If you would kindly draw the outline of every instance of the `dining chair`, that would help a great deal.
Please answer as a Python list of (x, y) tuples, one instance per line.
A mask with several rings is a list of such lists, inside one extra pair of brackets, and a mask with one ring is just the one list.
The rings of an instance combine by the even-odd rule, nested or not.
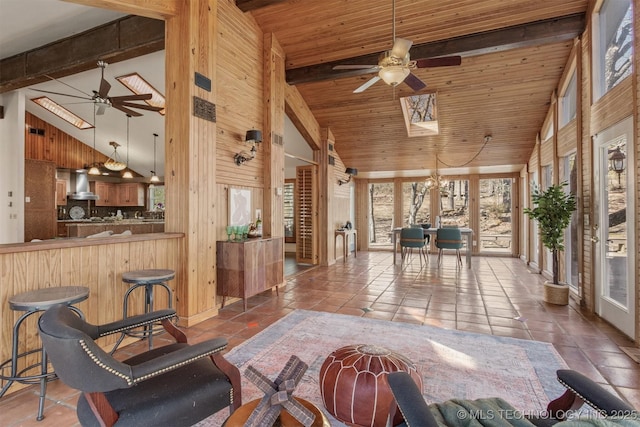
[(424, 232), (424, 230), (430, 228), (431, 224), (427, 223), (425, 224), (410, 224), (411, 229), (412, 228), (419, 228), (423, 230), (423, 235), (427, 249), (428, 251), (428, 246), (430, 242), (430, 235)]
[(402, 262), (404, 262), (405, 258), (411, 254), (414, 248), (418, 249), (418, 254), (419, 252), (421, 267), (422, 265), (422, 257), (424, 257), (426, 263), (428, 263), (428, 253), (425, 249), (426, 245), (425, 242), (424, 233), (422, 227), (416, 228), (412, 227), (406, 228), (407, 227), (401, 229), (400, 238), (400, 244), (402, 252)]
[(435, 246), (438, 248), (438, 265), (441, 265), (443, 252), (444, 249), (456, 249), (457, 265), (462, 266), (462, 262), (460, 250), (463, 246), (462, 234), (460, 228), (446, 227), (444, 228), (438, 228), (436, 234)]

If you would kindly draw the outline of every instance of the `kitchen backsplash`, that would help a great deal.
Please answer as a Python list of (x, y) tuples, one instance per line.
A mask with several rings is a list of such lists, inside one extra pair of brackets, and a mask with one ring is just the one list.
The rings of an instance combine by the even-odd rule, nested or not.
[(164, 219), (164, 211), (158, 211), (154, 212), (150, 211), (146, 211), (139, 207), (95, 207), (91, 201), (82, 201), (69, 199), (66, 205), (58, 206), (58, 220), (68, 220), (73, 219), (70, 215), (70, 211), (73, 207), (77, 206), (83, 209), (84, 213), (84, 218), (97, 217), (102, 217), (115, 216), (119, 209), (122, 213), (123, 217), (131, 219), (136, 217), (136, 212), (138, 217), (160, 219)]

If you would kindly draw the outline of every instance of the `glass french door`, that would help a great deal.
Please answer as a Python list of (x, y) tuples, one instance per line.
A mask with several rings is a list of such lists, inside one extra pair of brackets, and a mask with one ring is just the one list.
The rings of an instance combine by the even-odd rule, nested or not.
[[(594, 156), (594, 191), (596, 213), (593, 225), (593, 237), (595, 256), (594, 272), (596, 292), (596, 312), (630, 337), (635, 337), (635, 317), (636, 303), (635, 299), (634, 250), (635, 246), (634, 225), (634, 190), (633, 186), (634, 172), (626, 173), (633, 164), (633, 134), (632, 119), (628, 118), (597, 135), (595, 139)], [(621, 160), (616, 166), (611, 156)]]

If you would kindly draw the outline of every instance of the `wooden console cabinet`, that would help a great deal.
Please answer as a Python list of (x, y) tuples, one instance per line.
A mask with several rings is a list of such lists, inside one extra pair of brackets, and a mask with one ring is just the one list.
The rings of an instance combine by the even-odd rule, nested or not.
[(217, 293), (223, 297), (222, 306), (224, 307), (225, 297), (238, 297), (243, 299), (243, 305), (245, 312), (247, 308), (247, 298), (279, 285), (283, 283), (284, 277), (284, 258), (283, 237), (275, 237), (273, 238), (252, 238), (242, 242), (228, 241), (217, 241)]

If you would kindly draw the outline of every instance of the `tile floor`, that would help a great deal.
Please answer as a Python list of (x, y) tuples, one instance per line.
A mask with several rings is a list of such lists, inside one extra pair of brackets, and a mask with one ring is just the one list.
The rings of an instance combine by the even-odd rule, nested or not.
[[(494, 257), (474, 257), (472, 269), (456, 270), (454, 256), (446, 256), (442, 266), (437, 269), (433, 255), (429, 265), (421, 269), (417, 257), (403, 266), (392, 264), (390, 252), (359, 252), (357, 258), (349, 257), (345, 264), (341, 261), (330, 267), (317, 267), (288, 278), (286, 286), (280, 289), (279, 296), (270, 291), (249, 299), (249, 310), (243, 314), (241, 302), (228, 305), (216, 317), (189, 328), (186, 332), (191, 341), (195, 342), (215, 336), (227, 336), (231, 348), (254, 335), (294, 309), (316, 310), (402, 322), (423, 324), (510, 337), (551, 342), (571, 368), (578, 370), (610, 389), (615, 389), (636, 408), (640, 408), (640, 366), (620, 350), (620, 346), (633, 346), (632, 342), (603, 321), (583, 313), (575, 302), (565, 307), (548, 305), (541, 301), (542, 276), (532, 273), (519, 259)], [(44, 421), (36, 422), (38, 389), (32, 386), (0, 399), (0, 425), (9, 427), (20, 426), (78, 426), (75, 410), (77, 393), (58, 381), (49, 383)], [(145, 348), (146, 344), (135, 343), (116, 352), (122, 358)]]

